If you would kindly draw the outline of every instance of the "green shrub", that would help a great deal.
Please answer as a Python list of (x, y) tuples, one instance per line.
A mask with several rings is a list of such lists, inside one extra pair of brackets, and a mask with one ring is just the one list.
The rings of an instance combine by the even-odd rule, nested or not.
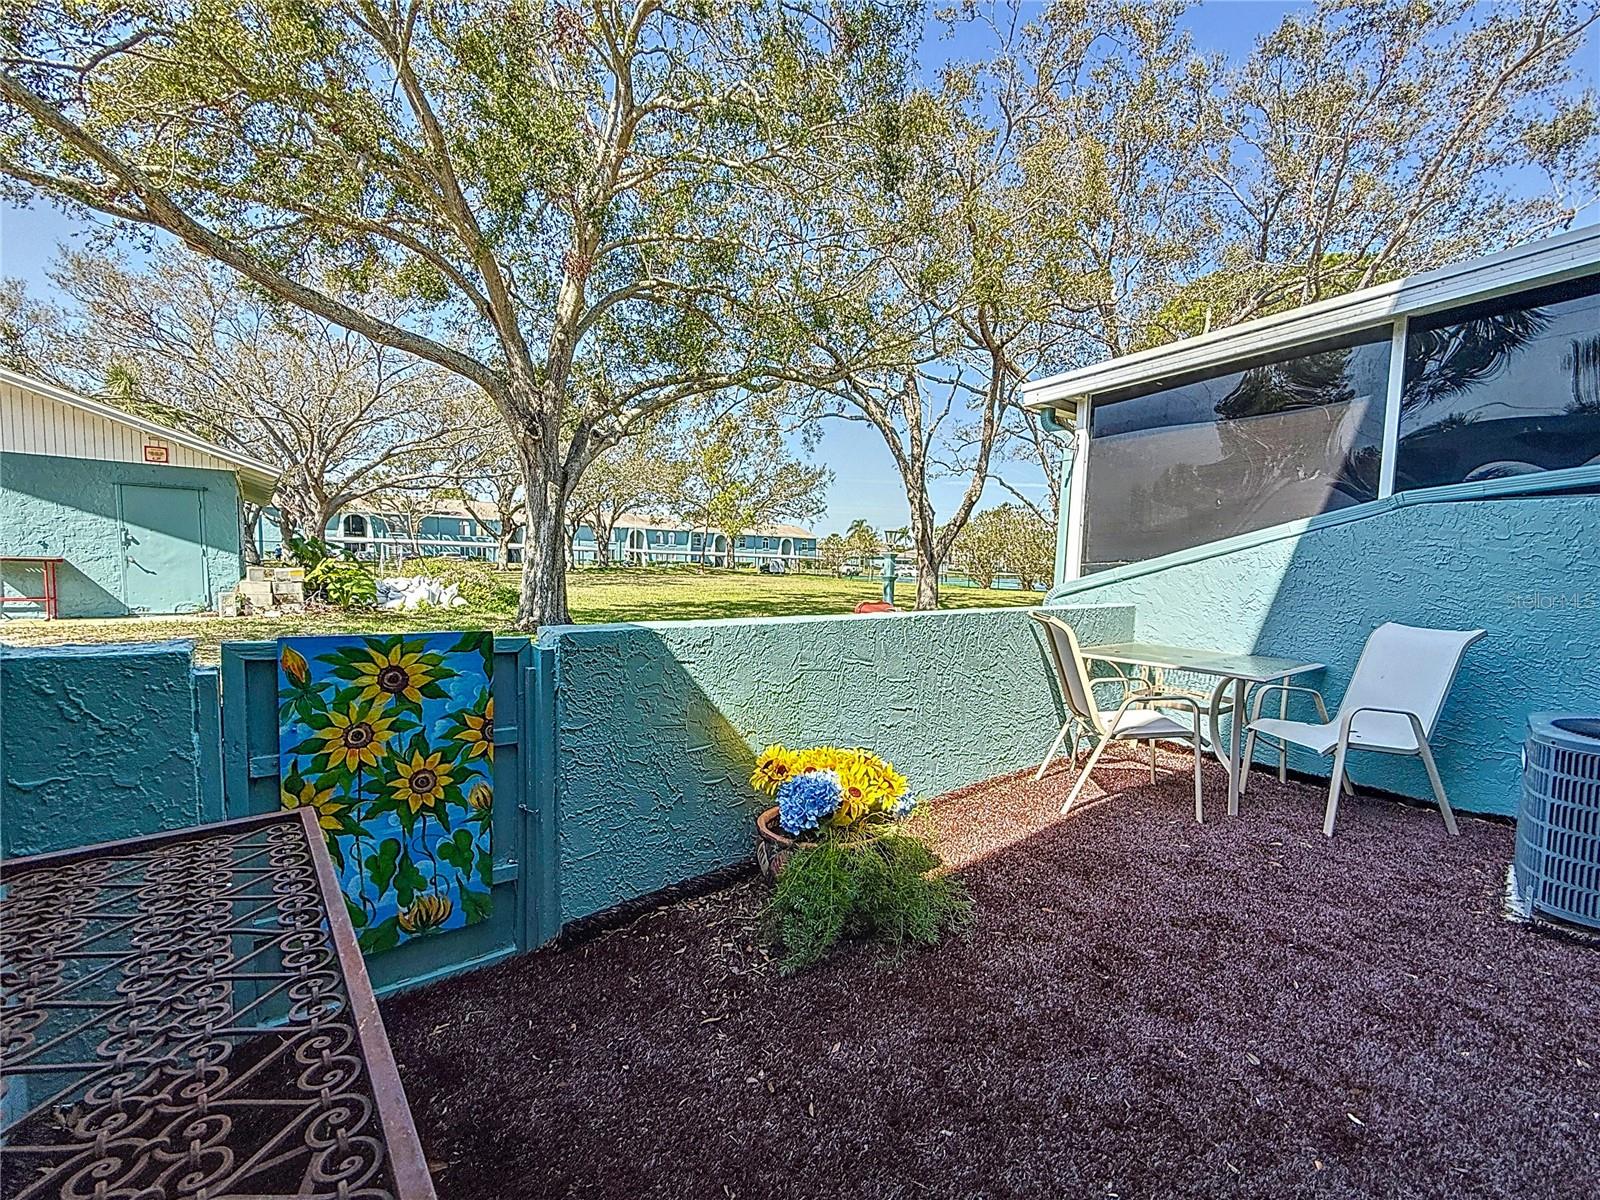
[(425, 577), (456, 585), (460, 596), (472, 607), (478, 609), (504, 609), (516, 607), (520, 598), (515, 573), (500, 571), (490, 564), (482, 561), (439, 557), (417, 557), (405, 561), (399, 571), (407, 577)]
[(343, 609), (367, 608), (376, 603), (376, 582), (367, 568), (353, 560), (327, 556), (306, 571), (305, 584), (307, 595)]
[(285, 538), (281, 552), (288, 560), (310, 571), (316, 568), (326, 561), (340, 557), (339, 552), (319, 537), (302, 538), (290, 532)]
[(792, 973), (822, 960), (843, 938), (879, 942), (895, 958), (914, 947), (931, 945), (969, 919), (972, 902), (963, 884), (953, 876), (932, 874), (941, 860), (923, 839), (887, 826), (866, 833), (834, 833), (796, 852), (780, 873), (763, 921), (767, 937), (784, 950), (780, 965), (784, 973)]

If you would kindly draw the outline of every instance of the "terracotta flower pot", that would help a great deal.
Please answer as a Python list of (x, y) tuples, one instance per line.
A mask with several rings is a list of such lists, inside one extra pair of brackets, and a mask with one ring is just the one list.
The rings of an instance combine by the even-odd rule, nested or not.
[(779, 809), (775, 806), (760, 813), (756, 819), (756, 859), (760, 871), (770, 879), (775, 879), (795, 852), (809, 842), (789, 836), (783, 829), (779, 821)]

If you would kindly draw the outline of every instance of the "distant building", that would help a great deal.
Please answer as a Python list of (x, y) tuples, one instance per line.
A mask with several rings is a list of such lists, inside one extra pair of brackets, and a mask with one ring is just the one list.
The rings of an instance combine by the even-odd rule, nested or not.
[(268, 503), (278, 480), (278, 470), (236, 452), (43, 381), (0, 368), (0, 593), (0, 615), (98, 617), (208, 610), (244, 576), (241, 502)]
[[(322, 539), (359, 557), (383, 560), (391, 557), (448, 556), (497, 561), (500, 523), (495, 507), (481, 500), (430, 499), (416, 512), (408, 515), (385, 510), (367, 501), (343, 508), (328, 521)], [(278, 555), (283, 544), (276, 507), (264, 510), (257, 532), (257, 546), (264, 558)], [(511, 562), (519, 560), (522, 532), (520, 528), (513, 532)]]
[[(500, 523), (494, 506), (478, 500), (440, 499), (429, 501), (422, 511), (407, 518), (369, 504), (349, 506), (331, 518), (324, 532), (324, 540), (367, 559), (442, 555), (498, 561)], [(817, 559), (817, 535), (812, 531), (786, 523), (759, 527), (735, 538), (730, 552), (728, 538), (720, 532), (707, 532), (687, 522), (655, 514), (631, 514), (620, 518), (611, 532), (608, 560), (612, 565), (691, 563), (725, 566), (756, 566), (781, 560), (788, 568), (798, 568)], [(594, 531), (582, 523), (573, 536), (573, 559), (576, 564), (589, 565), (600, 561)], [(274, 508), (264, 511), (258, 533), (258, 546), (264, 556), (275, 556), (282, 545)], [(524, 531), (519, 525), (510, 541), (510, 562), (520, 562)]]
[[(614, 564), (700, 562), (720, 566), (751, 566), (780, 561), (792, 569), (817, 559), (817, 537), (814, 532), (797, 526), (778, 524), (758, 527), (735, 538), (730, 551), (728, 538), (720, 532), (709, 532), (674, 518), (647, 514), (635, 514), (621, 517), (611, 533), (609, 560)], [(586, 525), (580, 525), (572, 543), (575, 563), (593, 563), (599, 558), (594, 532)]]

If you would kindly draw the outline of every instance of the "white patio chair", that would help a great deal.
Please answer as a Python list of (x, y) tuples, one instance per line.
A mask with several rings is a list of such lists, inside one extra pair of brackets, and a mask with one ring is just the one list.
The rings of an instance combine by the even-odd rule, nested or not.
[[(1421, 757), (1448, 833), (1457, 834), (1457, 826), (1429, 742), (1466, 649), (1486, 634), (1484, 630), (1456, 631), (1413, 627), (1391, 622), (1378, 627), (1368, 638), (1335, 717), (1330, 722), (1322, 696), (1314, 689), (1277, 683), (1262, 685), (1256, 693), (1245, 750), (1241, 792), (1247, 784), (1256, 738), (1301, 746), (1321, 755), (1334, 754), (1323, 832), (1332, 837), (1341, 789), (1354, 793), (1344, 767), (1349, 750), (1358, 750)], [(1320, 723), (1260, 717), (1261, 703), (1268, 692), (1304, 693), (1313, 696)]]
[[(1034, 611), (1030, 615), (1044, 627), (1067, 717), (1036, 771), (1035, 780), (1042, 779), (1049, 765), (1076, 726), (1095, 744), (1087, 763), (1060, 810), (1068, 814), (1107, 746), (1114, 741), (1149, 742), (1152, 783), (1156, 778), (1155, 743), (1159, 740), (1189, 741), (1195, 749), (1194, 786), (1196, 821), (1203, 821), (1201, 770), (1200, 704), (1193, 696), (1143, 686), (1143, 680), (1117, 676), (1090, 679), (1073, 628), (1060, 618)], [(1101, 710), (1092, 689), (1103, 684), (1121, 688), (1121, 704), (1114, 710)], [(1193, 711), (1192, 729), (1151, 707), (1141, 707), (1155, 703), (1184, 705)], [(1076, 762), (1078, 737), (1073, 738), (1072, 759)]]

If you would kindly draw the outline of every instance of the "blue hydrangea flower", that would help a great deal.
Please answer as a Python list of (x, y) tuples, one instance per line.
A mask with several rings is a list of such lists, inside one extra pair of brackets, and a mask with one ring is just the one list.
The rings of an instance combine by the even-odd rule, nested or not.
[(793, 836), (815, 829), (838, 809), (841, 796), (838, 774), (831, 770), (803, 772), (784, 783), (777, 790), (776, 797), (779, 810), (779, 821), (784, 830)]
[(889, 810), (890, 818), (899, 819), (909, 815), (915, 807), (917, 802), (916, 797), (909, 792), (894, 801)]

